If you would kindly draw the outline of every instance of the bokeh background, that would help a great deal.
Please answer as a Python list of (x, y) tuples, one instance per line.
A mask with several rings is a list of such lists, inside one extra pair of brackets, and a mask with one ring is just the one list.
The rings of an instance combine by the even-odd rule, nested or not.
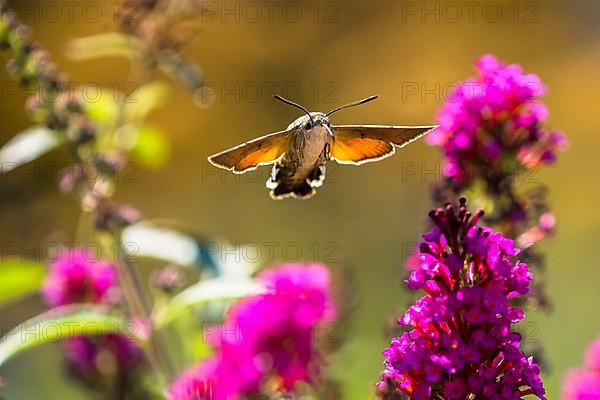
[[(540, 245), (547, 256), (547, 285), (555, 307), (551, 313), (530, 312), (526, 319), (536, 324), (527, 337), (544, 345), (549, 366), (545, 379), (550, 399), (558, 399), (564, 371), (580, 362), (585, 344), (600, 334), (600, 274), (596, 250), (600, 225), (596, 196), (600, 195), (598, 171), (600, 84), (600, 3), (594, 0), (478, 1), (471, 16), (462, 2), (432, 1), (311, 1), (279, 2), (271, 19), (262, 2), (226, 2), (234, 14), (223, 14), (225, 3), (216, 1), (217, 14), (201, 22), (199, 33), (183, 53), (199, 65), (214, 95), (206, 105), (177, 82), (161, 77), (172, 88), (167, 105), (152, 116), (152, 122), (167, 133), (170, 144), (170, 159), (162, 168), (142, 169), (135, 173), (136, 182), (118, 183), (116, 200), (136, 205), (147, 218), (178, 219), (198, 232), (223, 237), (235, 243), (280, 243), (273, 263), (295, 258), (294, 252), (284, 253), (285, 244), (301, 249), (302, 261), (326, 261), (333, 270), (351, 269), (356, 284), (350, 294), (356, 305), (349, 324), (338, 334), (346, 343), (330, 361), (330, 372), (345, 383), (344, 399), (369, 399), (383, 362), (380, 352), (390, 342), (383, 329), (391, 316), (405, 307), (409, 299), (402, 287), (403, 263), (409, 244), (420, 236), (430, 206), (429, 187), (439, 176), (441, 153), (421, 140), (389, 159), (361, 167), (333, 167), (324, 186), (312, 200), (272, 202), (264, 186), (269, 169), (244, 179), (216, 171), (205, 162), (208, 155), (261, 134), (280, 130), (301, 114), (270, 99), (272, 92), (282, 94), (314, 110), (326, 111), (342, 103), (374, 94), (382, 96), (379, 101), (335, 115), (334, 123), (432, 124), (449, 85), (473, 74), (473, 60), (488, 52), (540, 75), (549, 90), (545, 100), (551, 112), (550, 125), (565, 132), (572, 144), (555, 165), (534, 174), (533, 178), (548, 185), (550, 202), (558, 221), (557, 235)], [(72, 240), (80, 210), (73, 198), (60, 193), (54, 179), (44, 178), (30, 165), (3, 177), (0, 193), (0, 241), (21, 243), (28, 250), (26, 257), (43, 257), (43, 243)], [(114, 29), (112, 1), (99, 2), (106, 15), (91, 24), (76, 7), (72, 23), (66, 15), (53, 22), (31, 10), (42, 10), (50, 1), (21, 0), (12, 2), (22, 19), (34, 29), (33, 34), (74, 82), (93, 82), (110, 87), (131, 82), (129, 60), (118, 58), (73, 62), (64, 51), (69, 40)], [(20, 355), (0, 372), (11, 383), (6, 393), (9, 399), (64, 398), (87, 399), (87, 394), (67, 380), (59, 365), (60, 346), (49, 345)], [(11, 79), (3, 69), (0, 73), (2, 84), (0, 144), (32, 125), (23, 108), (24, 96), (6, 89)], [(5, 325), (26, 319), (45, 309), (40, 299), (34, 295), (0, 310), (0, 321)], [(68, 164), (68, 152), (58, 149), (35, 162), (41, 168), (52, 163)], [(248, 5), (262, 9), (263, 15), (257, 20)], [(272, 262), (265, 256), (259, 261), (266, 266)], [(303, 16), (293, 17), (299, 8)]]

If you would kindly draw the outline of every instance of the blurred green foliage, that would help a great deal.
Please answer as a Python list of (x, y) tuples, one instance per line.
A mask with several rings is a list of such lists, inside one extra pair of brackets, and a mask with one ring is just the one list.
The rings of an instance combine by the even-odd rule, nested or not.
[(44, 264), (28, 262), (22, 262), (18, 260), (8, 260), (4, 263), (0, 263), (0, 274), (3, 278), (0, 282), (0, 306), (5, 305), (28, 295), (33, 294), (41, 290), (42, 283), (46, 273), (46, 267)]

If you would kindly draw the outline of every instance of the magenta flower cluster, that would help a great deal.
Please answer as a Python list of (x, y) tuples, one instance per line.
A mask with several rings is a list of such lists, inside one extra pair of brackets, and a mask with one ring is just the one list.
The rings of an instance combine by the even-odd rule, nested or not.
[(406, 283), (411, 290), (422, 290), (427, 293), (411, 307), (398, 322), (411, 330), (392, 340), (390, 347), (384, 351), (385, 369), (377, 389), (384, 398), (391, 391), (402, 392), (411, 399), (420, 400), (432, 399), (465, 400), (472, 398), (494, 399), (518, 399), (531, 394), (543, 400), (545, 396), (539, 368), (532, 359), (525, 356), (520, 348), (521, 335), (510, 330), (512, 325), (524, 317), (522, 309), (510, 305), (510, 299), (527, 293), (532, 276), (525, 263), (510, 260), (519, 253), (511, 240), (488, 228), (477, 227), (477, 223), (483, 215), (482, 210), (474, 215), (467, 211), (466, 200), (462, 198), (457, 212), (451, 204), (429, 214), (435, 226), (433, 231), (424, 235), (420, 247), (419, 264)]
[(323, 363), (323, 359), (316, 342), (314, 332), (318, 324), (335, 320), (336, 311), (330, 288), (330, 274), (326, 267), (319, 264), (302, 265), (290, 264), (262, 272), (257, 279), (267, 288), (264, 294), (245, 298), (233, 306), (220, 330), (211, 337), (216, 351), (214, 357), (187, 371), (171, 385), (170, 396), (171, 400), (234, 400), (244, 396), (258, 394), (265, 390), (292, 391), (298, 382), (314, 382)]
[(573, 369), (568, 372), (564, 386), (563, 400), (600, 400), (600, 338), (594, 341), (588, 348), (586, 352), (585, 363), (582, 368)]
[(476, 64), (478, 76), (466, 80), (455, 87), (438, 116), (439, 128), (430, 134), (427, 139), (430, 144), (442, 146), (446, 157), (445, 175), (458, 183), (468, 182), (482, 173), (496, 173), (507, 166), (507, 161), (511, 163), (508, 167), (513, 168), (513, 159), (517, 158), (522, 167), (531, 168), (542, 163), (550, 163), (555, 160), (557, 150), (565, 148), (567, 141), (562, 133), (547, 130), (541, 126), (549, 114), (540, 98), (546, 91), (538, 75), (524, 73), (518, 64), (504, 65), (492, 55), (487, 55), (480, 58)]
[[(112, 306), (119, 302), (120, 293), (115, 265), (103, 260), (99, 260), (87, 251), (75, 248), (76, 249), (65, 249), (58, 259), (50, 265), (50, 269), (45, 281), (43, 289), (44, 298), (49, 306), (55, 307), (78, 303), (94, 304)], [(125, 336), (117, 334), (108, 334), (93, 340), (80, 336), (69, 338), (66, 344), (68, 360), (71, 368), (77, 375), (90, 379), (98, 372), (97, 363), (101, 354), (112, 354), (116, 367), (127, 368), (140, 363), (142, 356), (141, 350)]]
[(214, 394), (215, 382), (213, 379), (215, 379), (216, 359), (210, 359), (199, 364), (180, 374), (177, 378), (171, 385), (169, 392), (169, 400), (212, 400), (217, 399)]
[(46, 278), (43, 289), (43, 294), (48, 305), (54, 307), (77, 303), (107, 304), (116, 301), (115, 297), (118, 293), (117, 286), (117, 277), (114, 265), (102, 260), (96, 260), (90, 253), (80, 249), (64, 249), (59, 258), (50, 265), (50, 271)]

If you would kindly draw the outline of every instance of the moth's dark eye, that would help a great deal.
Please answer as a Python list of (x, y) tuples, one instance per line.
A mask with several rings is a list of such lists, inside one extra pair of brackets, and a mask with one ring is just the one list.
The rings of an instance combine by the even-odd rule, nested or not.
[(312, 127), (311, 123), (309, 122), (306, 123), (304, 128), (307, 130), (311, 129)]

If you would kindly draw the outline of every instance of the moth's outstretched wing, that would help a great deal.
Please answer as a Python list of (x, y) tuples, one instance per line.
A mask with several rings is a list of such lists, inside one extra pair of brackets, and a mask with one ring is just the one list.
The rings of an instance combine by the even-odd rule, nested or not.
[(242, 144), (211, 156), (208, 159), (211, 164), (231, 171), (240, 174), (256, 168), (261, 165), (269, 164), (276, 161), (287, 151), (289, 144), (292, 131), (288, 130), (266, 135)]
[(339, 163), (346, 164), (360, 165), (364, 163), (377, 161), (388, 157), (395, 153), (395, 147), (403, 147), (425, 135), (438, 126), (390, 126), (368, 125), (338, 125), (333, 127), (334, 137), (331, 152), (331, 157)]
[(364, 138), (339, 138), (335, 137), (331, 149), (331, 158), (342, 164), (349, 164), (360, 165), (367, 162), (371, 162), (380, 160), (390, 156), (395, 153), (395, 148), (391, 143), (374, 139)]

